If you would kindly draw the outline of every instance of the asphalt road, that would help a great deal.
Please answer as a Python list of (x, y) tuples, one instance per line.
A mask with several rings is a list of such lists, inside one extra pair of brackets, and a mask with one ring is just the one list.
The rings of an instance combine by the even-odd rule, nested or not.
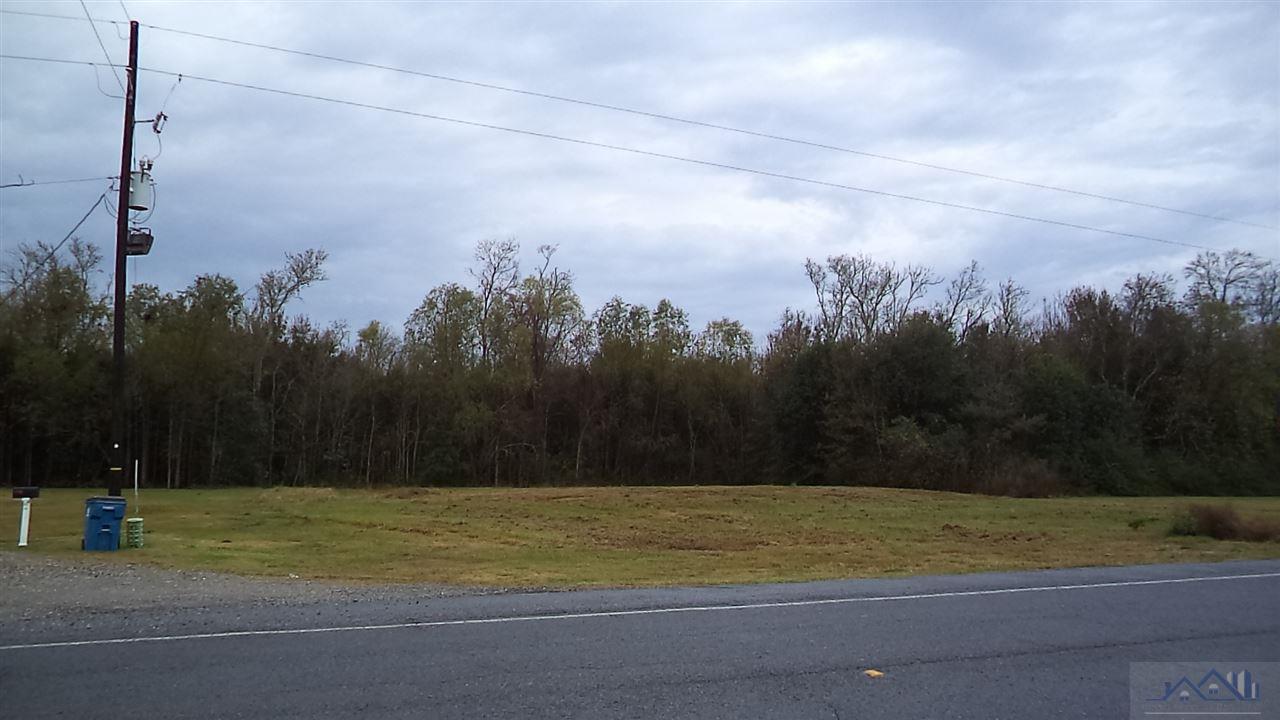
[(101, 613), (91, 621), (7, 623), (0, 627), (0, 717), (295, 718), (1115, 718), (1127, 716), (1129, 662), (1157, 660), (1280, 661), (1280, 560), (1199, 565), (1172, 565), (718, 588), (551, 593), (386, 601), (378, 603), (227, 607), (166, 612), (155, 610)]

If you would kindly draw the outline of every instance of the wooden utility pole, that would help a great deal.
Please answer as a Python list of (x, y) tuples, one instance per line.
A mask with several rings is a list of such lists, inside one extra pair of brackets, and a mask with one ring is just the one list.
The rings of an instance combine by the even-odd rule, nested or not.
[(125, 101), (125, 108), (117, 212), (117, 231), (115, 255), (113, 327), (112, 420), (107, 493), (111, 496), (120, 496), (127, 480), (126, 469), (128, 465), (125, 450), (125, 307), (127, 287), (126, 276), (126, 246), (129, 235), (129, 213), (135, 116), (139, 23), (131, 20)]

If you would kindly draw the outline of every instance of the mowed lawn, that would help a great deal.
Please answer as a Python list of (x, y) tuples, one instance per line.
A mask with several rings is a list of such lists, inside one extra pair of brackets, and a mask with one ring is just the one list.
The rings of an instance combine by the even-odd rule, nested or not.
[[(294, 488), (143, 491), (140, 507), (147, 531), (145, 549), (94, 554), (106, 560), (264, 576), (288, 576), (361, 582), (437, 582), (471, 586), (558, 587), (741, 583), (1099, 565), (1280, 557), (1280, 542), (1249, 543), (1167, 535), (1173, 513), (1193, 502), (1228, 502), (1243, 514), (1280, 519), (1280, 498), (1198, 499), (1180, 498), (1086, 498), (1018, 499), (877, 488), (701, 487), (689, 488), (438, 489), (339, 490)], [(84, 501), (94, 490), (46, 490), (33, 504), (31, 553), (80, 557)], [(19, 502), (0, 502), (3, 551), (15, 551)], [(130, 515), (139, 512), (129, 494)]]

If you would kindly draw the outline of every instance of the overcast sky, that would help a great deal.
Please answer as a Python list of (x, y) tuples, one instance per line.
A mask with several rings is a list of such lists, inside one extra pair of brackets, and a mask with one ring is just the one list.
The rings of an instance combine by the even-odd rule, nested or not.
[[(1280, 5), (1272, 3), (933, 4), (665, 4), (171, 3), (130, 1), (126, 9), (142, 22), (650, 111), (1263, 224), (1280, 226)], [(131, 263), (131, 279), (179, 290), (198, 274), (224, 273), (249, 291), (261, 271), (280, 265), (286, 252), (317, 246), (330, 252), (329, 278), (290, 309), (324, 323), (346, 319), (354, 329), (374, 318), (398, 328), (431, 287), (465, 281), (477, 240), (516, 237), (530, 269), (538, 244), (559, 244), (557, 263), (573, 272), (588, 313), (615, 294), (651, 306), (664, 296), (688, 310), (696, 327), (722, 315), (742, 320), (761, 340), (785, 307), (812, 307), (804, 259), (859, 252), (897, 263), (923, 263), (948, 276), (975, 258), (993, 280), (1013, 276), (1040, 298), (1083, 283), (1115, 288), (1136, 271), (1178, 272), (1197, 250), (536, 138), (187, 80), (173, 90), (154, 174), (158, 193), (153, 254)], [(440, 115), (1214, 247), (1280, 257), (1278, 231), (1198, 218), (632, 115), (183, 36), (142, 28), (141, 66)], [(118, 170), (122, 102), (99, 91), (119, 91), (107, 70), (3, 59), (0, 63), (0, 182), (114, 175)], [(9, 256), (19, 243), (60, 240), (104, 188), (105, 182), (0, 190), (0, 251)], [(88, 22), (0, 14), (2, 53), (103, 62)], [(137, 114), (153, 117), (171, 91), (173, 78), (141, 72)], [(80, 3), (5, 2), (2, 9), (84, 17)], [(79, 235), (108, 249), (114, 241), (114, 221), (99, 211)], [(114, 26), (97, 26), (114, 61), (123, 63), (128, 45)], [(155, 157), (160, 147), (148, 125), (139, 125), (136, 154)], [(94, 17), (124, 20), (120, 2), (89, 2)]]

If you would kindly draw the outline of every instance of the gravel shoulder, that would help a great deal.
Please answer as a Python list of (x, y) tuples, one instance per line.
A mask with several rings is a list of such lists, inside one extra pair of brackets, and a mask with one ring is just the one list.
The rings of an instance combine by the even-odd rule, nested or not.
[(311, 580), (254, 578), (202, 571), (175, 570), (87, 558), (67, 559), (6, 550), (0, 556), (0, 641), (43, 632), (54, 626), (89, 628), (106, 624), (178, 632), (206, 626), (220, 626), (263, 610), (277, 612), (287, 617), (349, 615), (344, 608), (419, 604), (449, 597), (510, 593), (504, 588), (472, 588), (433, 584), (395, 585), (354, 585)]

